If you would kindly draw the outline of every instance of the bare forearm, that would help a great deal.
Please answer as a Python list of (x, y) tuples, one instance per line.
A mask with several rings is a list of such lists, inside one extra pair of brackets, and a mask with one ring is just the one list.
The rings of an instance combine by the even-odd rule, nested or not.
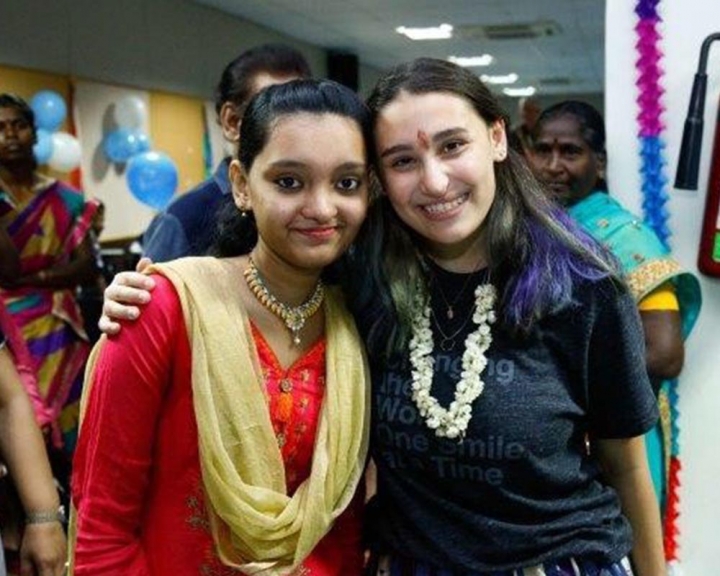
[(634, 464), (620, 468), (604, 466), (606, 481), (617, 491), (623, 512), (630, 522), (633, 533), (632, 558), (636, 576), (667, 576), (666, 565), (664, 557), (660, 514), (644, 452), (644, 442), (639, 438), (634, 440), (636, 455)]
[(644, 330), (646, 349), (646, 365), (649, 376), (653, 381), (675, 378), (680, 374), (684, 361), (684, 348), (681, 325), (681, 318), (678, 311), (644, 311), (640, 313)]
[[(26, 512), (31, 511), (55, 511), (59, 503), (40, 430), (36, 424), (35, 417), (29, 400), (23, 390), (15, 390), (0, 404), (0, 450), (15, 481), (20, 499)], [(0, 365), (1, 377), (6, 378), (5, 366)], [(2, 358), (0, 364), (6, 363), (8, 359)], [(6, 381), (1, 384), (6, 389)]]
[(72, 261), (67, 264), (52, 267), (27, 276), (21, 277), (18, 283), (29, 285), (40, 288), (58, 289), (73, 288), (79, 285), (93, 281), (97, 275), (97, 271), (94, 260), (90, 257)]

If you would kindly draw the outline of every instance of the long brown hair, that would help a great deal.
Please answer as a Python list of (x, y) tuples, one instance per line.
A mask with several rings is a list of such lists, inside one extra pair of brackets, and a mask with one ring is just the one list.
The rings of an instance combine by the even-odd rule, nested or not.
[[(616, 273), (602, 248), (573, 224), (561, 208), (550, 201), (520, 155), (510, 150), (505, 160), (494, 163), (497, 190), (493, 203), (483, 224), (491, 275), (500, 292), (500, 317), (509, 328), (523, 332), (528, 330), (538, 318), (570, 300), (575, 277), (598, 278)], [(408, 343), (418, 288), (427, 292), (417, 234), (399, 219), (385, 197), (371, 207), (365, 228), (358, 241), (358, 248), (353, 254), (364, 273), (367, 282), (347, 286), (355, 297), (356, 311), (380, 305), (383, 311), (366, 331), (370, 351), (385, 353), (403, 348)], [(458, 96), (470, 103), (477, 113), (489, 125), (501, 120), (508, 126), (508, 117), (494, 96), (478, 77), (462, 67), (443, 60), (422, 58), (399, 65), (380, 79), (368, 100), (375, 127), (380, 112), (403, 92), (410, 94), (445, 93)], [(379, 170), (374, 146), (371, 150), (374, 166)]]

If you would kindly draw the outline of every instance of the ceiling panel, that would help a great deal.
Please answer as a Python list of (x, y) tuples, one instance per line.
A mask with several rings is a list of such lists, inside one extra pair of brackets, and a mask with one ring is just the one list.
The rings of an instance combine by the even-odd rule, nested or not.
[[(542, 94), (602, 92), (603, 88), (605, 2), (601, 0), (448, 0), (441, 2), (434, 0), (194, 0), (199, 3), (219, 9), (320, 47), (347, 50), (356, 53), (363, 64), (383, 70), (401, 62), (420, 56), (446, 58), (451, 55), (471, 55), (490, 53), (496, 58), (492, 66), (476, 70), (478, 74), (506, 74), (515, 71), (520, 77), (516, 85), (535, 85)], [(394, 32), (397, 26), (424, 26), (448, 23), (456, 27), (497, 25), (530, 24), (549, 20), (558, 26), (557, 35), (526, 39), (489, 40), (475, 36), (469, 40), (457, 34), (450, 40), (413, 42)], [(541, 79), (552, 80), (544, 85), (539, 83)]]

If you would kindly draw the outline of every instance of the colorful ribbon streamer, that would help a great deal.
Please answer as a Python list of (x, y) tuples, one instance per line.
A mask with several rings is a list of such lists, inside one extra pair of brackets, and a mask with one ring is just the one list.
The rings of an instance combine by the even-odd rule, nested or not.
[(639, 130), (642, 190), (643, 198), (643, 211), (646, 222), (656, 233), (662, 242), (667, 246), (671, 234), (668, 225), (668, 214), (665, 206), (668, 200), (667, 187), (668, 180), (665, 174), (664, 144), (662, 137), (664, 126), (661, 117), (665, 109), (662, 103), (663, 90), (661, 83), (663, 72), (660, 63), (662, 56), (659, 46), (661, 36), (658, 27), (660, 20), (657, 10), (660, 0), (639, 0), (634, 11), (640, 17), (635, 29), (638, 38), (635, 45), (638, 55), (636, 62), (639, 112), (637, 117)]
[[(662, 137), (665, 127), (661, 117), (665, 110), (662, 101), (664, 90), (661, 84), (664, 72), (660, 64), (663, 55), (659, 47), (662, 37), (658, 28), (661, 18), (657, 11), (661, 0), (637, 0), (635, 11), (639, 19), (635, 27), (637, 38), (635, 46), (637, 53), (636, 65), (639, 111), (637, 116), (640, 150), (642, 205), (645, 220), (667, 247), (670, 234), (668, 223), (669, 214), (666, 206), (668, 199), (667, 189), (668, 179), (665, 172), (666, 162), (664, 155), (665, 144)], [(675, 570), (679, 569), (678, 539), (679, 533), (679, 494), (681, 463), (679, 455), (678, 401), (677, 381), (672, 381), (664, 391), (666, 404), (669, 408), (670, 428), (663, 431), (667, 481), (665, 503), (663, 514), (663, 525), (665, 556), (670, 566)]]

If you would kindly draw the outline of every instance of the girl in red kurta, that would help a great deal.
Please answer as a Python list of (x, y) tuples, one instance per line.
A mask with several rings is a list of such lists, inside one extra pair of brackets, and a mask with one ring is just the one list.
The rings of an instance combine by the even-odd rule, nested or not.
[(157, 267), (155, 295), (141, 318), (115, 339), (102, 341), (92, 356), (73, 481), (74, 575), (178, 576), (241, 574), (329, 576), (350, 576), (361, 574), (359, 495), (353, 497), (361, 476), (367, 449), (367, 373), (361, 343), (338, 292), (323, 289), (319, 274), (344, 252), (356, 234), (367, 210), (366, 151), (363, 136), (369, 128), (367, 110), (354, 93), (329, 81), (298, 81), (265, 90), (250, 103), (241, 125), (242, 150), (230, 168), (236, 205), (253, 214), (236, 213), (231, 225), (257, 227), (249, 256), (233, 230), (219, 246), (225, 258), (189, 258)]

